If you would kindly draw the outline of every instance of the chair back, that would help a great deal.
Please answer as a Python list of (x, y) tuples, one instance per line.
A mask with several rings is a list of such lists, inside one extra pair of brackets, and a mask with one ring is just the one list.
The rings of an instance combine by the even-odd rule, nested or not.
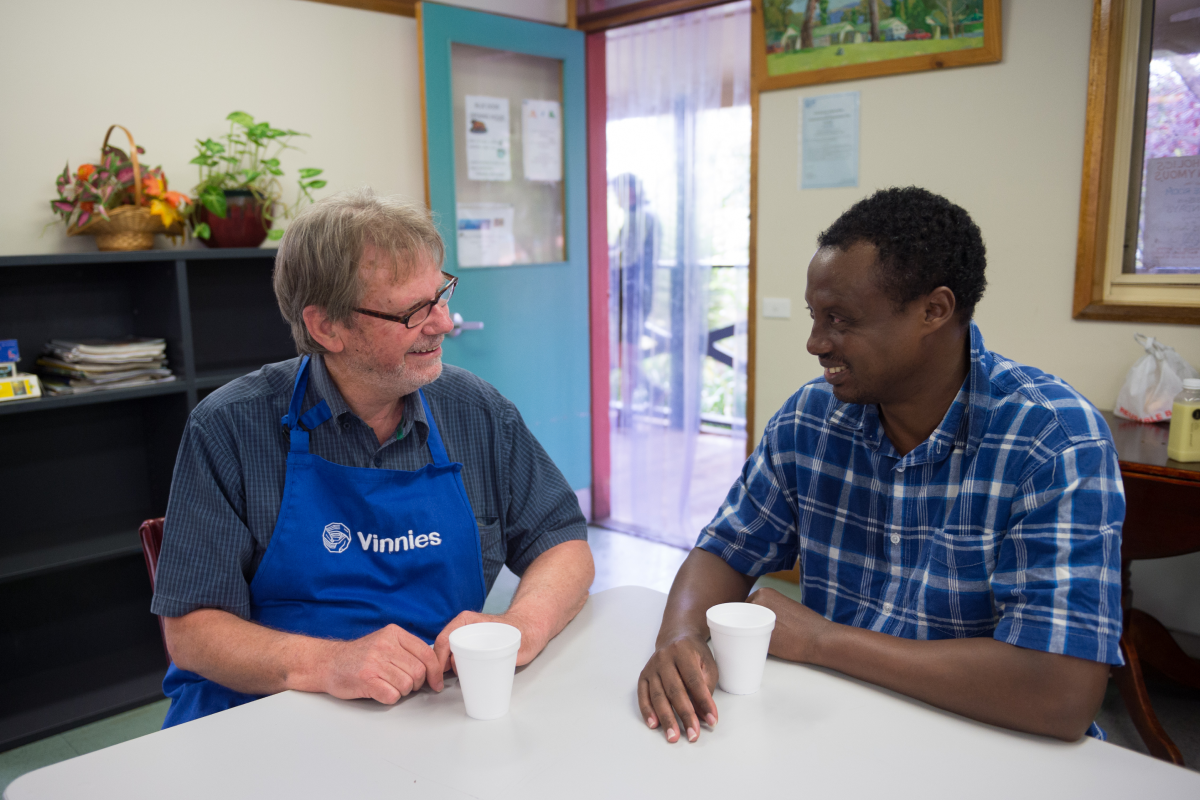
[[(145, 520), (140, 526), (139, 533), (144, 557), (149, 576), (152, 592), (155, 588), (157, 565), (163, 537), (164, 517)], [(161, 617), (157, 617), (164, 649), (170, 661), (170, 655), (167, 646), (164, 627)]]

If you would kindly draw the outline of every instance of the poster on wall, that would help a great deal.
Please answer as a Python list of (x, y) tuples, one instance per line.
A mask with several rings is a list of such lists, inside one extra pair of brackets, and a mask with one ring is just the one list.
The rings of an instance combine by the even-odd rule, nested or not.
[(505, 98), (467, 95), (465, 99), (466, 111), (466, 151), (469, 180), (484, 181), (510, 181), (512, 176), (511, 163), (509, 99)]
[(1001, 61), (1000, 0), (753, 0), (755, 10), (752, 36), (757, 89), (766, 90), (883, 75)]
[(1176, 269), (1192, 271), (1200, 267), (1200, 157), (1149, 158), (1146, 163), (1142, 264), (1146, 270), (1169, 270)]
[(526, 181), (557, 182), (562, 180), (562, 144), (561, 107), (558, 101), (522, 100), (522, 160)]
[(459, 267), (511, 266), (515, 260), (514, 205), (498, 203), (458, 203), (457, 208), (457, 258)]
[(800, 97), (800, 165), (799, 188), (803, 190), (824, 188), (857, 187), (859, 178), (859, 114), (860, 92), (845, 92), (812, 97)]

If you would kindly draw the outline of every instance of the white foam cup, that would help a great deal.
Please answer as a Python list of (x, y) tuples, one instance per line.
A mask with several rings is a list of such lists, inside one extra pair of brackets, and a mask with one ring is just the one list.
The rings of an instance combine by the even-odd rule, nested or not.
[(743, 602), (718, 604), (708, 609), (706, 613), (714, 653), (718, 668), (718, 686), (727, 693), (743, 695), (756, 693), (760, 687), (771, 636), (776, 620), (775, 612), (762, 606)]
[(482, 622), (463, 626), (451, 632), (449, 640), (468, 716), (476, 719), (485, 720), (500, 718), (508, 713), (517, 657), (521, 641), (521, 631), (514, 626), (493, 622)]

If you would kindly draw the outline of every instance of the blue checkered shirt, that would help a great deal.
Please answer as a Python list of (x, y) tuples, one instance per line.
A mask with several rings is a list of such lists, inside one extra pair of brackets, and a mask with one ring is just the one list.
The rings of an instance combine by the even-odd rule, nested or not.
[[(299, 358), (266, 366), (217, 390), (196, 407), (188, 420), (174, 470), (152, 607), (153, 614), (177, 617), (199, 608), (218, 608), (249, 619), (249, 585), (272, 537), (283, 495), (289, 440), (280, 418), (287, 413)], [(485, 584), (489, 590), (505, 563), (519, 576), (537, 556), (561, 542), (586, 539), (586, 524), (573, 490), (525, 424), (514, 405), (483, 380), (462, 369), (446, 365), (440, 378), (423, 389), (451, 460), (463, 463), (462, 479), (479, 528)], [(417, 394), (406, 395), (399, 437), (380, 444), (373, 430), (351, 411), (318, 356), (313, 358), (303, 411), (325, 400), (334, 416), (311, 432), (310, 452), (344, 466), (414, 471), (431, 462), (426, 440), (429, 427)]]
[(927, 440), (902, 458), (885, 435), (875, 406), (840, 403), (822, 378), (805, 385), (776, 413), (714, 520), (699, 536), (697, 546), (722, 558), (741, 573), (755, 576), (799, 564), (804, 604), (836, 622), (912, 639), (942, 639), (989, 636), (1015, 646), (1121, 665), (1120, 533), (1125, 507), (1117, 456), (1106, 421), (1086, 399), (1059, 379), (986, 350), (977, 326), (970, 324), (970, 373), (940, 425)]

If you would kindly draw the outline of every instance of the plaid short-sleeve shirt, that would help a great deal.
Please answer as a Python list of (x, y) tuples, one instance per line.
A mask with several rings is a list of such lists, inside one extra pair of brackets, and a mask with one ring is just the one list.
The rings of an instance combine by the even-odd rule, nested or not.
[(823, 378), (803, 386), (776, 414), (715, 518), (696, 543), (748, 576), (789, 568), (799, 560), (804, 604), (836, 622), (916, 640), (990, 636), (1012, 645), (1112, 664), (1121, 664), (1120, 532), (1124, 514), (1124, 497), (1116, 452), (1104, 418), (1087, 400), (1059, 379), (986, 350), (977, 326), (970, 324), (970, 374), (940, 425), (926, 441), (901, 458), (883, 431), (876, 406), (839, 403)]

